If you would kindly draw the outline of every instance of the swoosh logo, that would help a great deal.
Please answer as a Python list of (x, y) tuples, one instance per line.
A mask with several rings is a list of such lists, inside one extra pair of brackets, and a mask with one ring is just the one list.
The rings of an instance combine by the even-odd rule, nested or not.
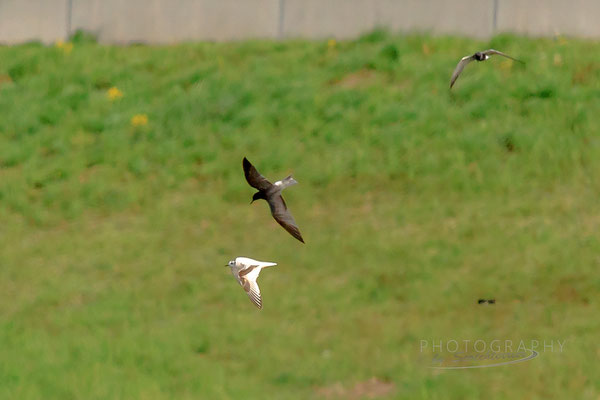
[(533, 353), (526, 357), (521, 359), (508, 361), (494, 364), (480, 365), (471, 366), (443, 367), (436, 367), (432, 366), (429, 368), (438, 369), (464, 369), (483, 368), (494, 367), (504, 365), (519, 363), (527, 361), (536, 357), (540, 354), (534, 350), (529, 350)]

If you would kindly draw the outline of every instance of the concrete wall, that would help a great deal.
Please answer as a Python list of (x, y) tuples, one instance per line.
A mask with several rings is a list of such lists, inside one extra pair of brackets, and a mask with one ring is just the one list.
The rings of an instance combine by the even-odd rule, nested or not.
[(41, 40), (45, 42), (50, 42), (60, 39), (65, 39), (68, 35), (68, 0), (51, 0), (47, 1), (39, 0), (0, 0), (0, 42), (7, 43), (16, 43), (34, 40)]
[(32, 40), (40, 40), (47, 43), (66, 38), (78, 29), (94, 33), (101, 42), (110, 43), (146, 42), (151, 43), (169, 43), (187, 40), (232, 40), (250, 38), (290, 38), (295, 37), (318, 38), (330, 37), (345, 38), (354, 37), (378, 27), (386, 27), (394, 31), (423, 31), (435, 33), (449, 33), (484, 38), (500, 32), (510, 32), (547, 36), (558, 34), (600, 38), (600, 0), (0, 0), (0, 43), (16, 43)]
[(424, 31), (436, 33), (451, 33), (479, 37), (486, 37), (493, 34), (494, 0), (324, 0), (284, 0), (282, 32), (284, 37), (307, 37), (311, 38), (334, 37), (353, 37), (378, 27), (386, 27), (394, 31)]
[(278, 37), (279, 0), (72, 0), (72, 31), (80, 29), (94, 33), (101, 42), (117, 43), (136, 42), (167, 43), (188, 40), (228, 40), (252, 37)]
[(591, 38), (600, 38), (600, 0), (498, 0), (497, 26), (499, 31), (507, 31), (538, 36), (550, 36), (560, 34)]

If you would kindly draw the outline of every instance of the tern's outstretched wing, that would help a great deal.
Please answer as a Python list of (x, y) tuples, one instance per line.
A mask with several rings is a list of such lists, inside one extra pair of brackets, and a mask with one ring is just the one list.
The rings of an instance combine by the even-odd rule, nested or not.
[(288, 209), (282, 196), (281, 195), (277, 195), (267, 199), (271, 210), (272, 215), (277, 222), (287, 231), (295, 238), (303, 243), (304, 241), (294, 219)]
[(450, 88), (452, 88), (455, 82), (467, 64), (471, 62), (474, 58), (473, 56), (465, 56), (460, 60), (455, 69), (452, 75), (450, 83)]
[(482, 52), (482, 53), (489, 56), (494, 55), (499, 55), (510, 59), (524, 64), (524, 62), (499, 51), (493, 49), (489, 49)]
[(266, 190), (273, 185), (270, 182), (256, 170), (256, 169), (244, 156), (243, 162), (243, 166), (245, 177), (248, 183), (253, 187), (259, 190)]

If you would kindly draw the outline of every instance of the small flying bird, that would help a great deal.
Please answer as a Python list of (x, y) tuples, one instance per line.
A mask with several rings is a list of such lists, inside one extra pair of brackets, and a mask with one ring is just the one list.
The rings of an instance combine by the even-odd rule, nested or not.
[(484, 51), (476, 53), (472, 55), (463, 57), (459, 62), (456, 67), (452, 75), (450, 83), (450, 88), (452, 88), (455, 82), (467, 64), (474, 60), (479, 61), (484, 61), (488, 59), (492, 55), (499, 55), (521, 63), (525, 63), (522, 61), (514, 58), (506, 54), (493, 49), (489, 49)]
[(495, 304), (496, 300), (494, 299), (479, 299), (478, 302), (478, 304)]
[(251, 203), (258, 199), (262, 199), (266, 200), (270, 207), (271, 213), (274, 219), (295, 238), (304, 243), (304, 241), (294, 219), (289, 211), (285, 202), (281, 195), (281, 191), (286, 188), (297, 183), (297, 181), (293, 179), (291, 175), (283, 179), (272, 184), (265, 177), (261, 175), (251, 163), (244, 156), (243, 163), (243, 167), (246, 180), (251, 186), (258, 190), (253, 196)]
[(232, 273), (242, 287), (243, 287), (251, 301), (260, 309), (262, 309), (262, 302), (260, 290), (257, 281), (260, 272), (263, 268), (277, 265), (276, 263), (259, 261), (250, 258), (242, 257), (237, 257), (236, 259), (229, 262), (226, 266), (230, 267)]

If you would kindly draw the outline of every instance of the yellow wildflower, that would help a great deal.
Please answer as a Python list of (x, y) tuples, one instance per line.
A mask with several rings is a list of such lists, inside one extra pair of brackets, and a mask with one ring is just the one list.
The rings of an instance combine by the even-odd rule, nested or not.
[(135, 114), (131, 119), (131, 125), (134, 127), (144, 126), (147, 125), (148, 121), (148, 116), (145, 114)]
[(64, 42), (63, 40), (59, 40), (55, 43), (55, 47), (62, 50), (64, 54), (70, 54), (73, 48), (73, 43), (69, 42)]
[(331, 49), (335, 48), (337, 43), (335, 39), (329, 39), (327, 43), (328, 48)]
[(112, 87), (107, 91), (107, 95), (110, 100), (115, 100), (120, 98), (123, 97), (123, 93), (116, 87)]

